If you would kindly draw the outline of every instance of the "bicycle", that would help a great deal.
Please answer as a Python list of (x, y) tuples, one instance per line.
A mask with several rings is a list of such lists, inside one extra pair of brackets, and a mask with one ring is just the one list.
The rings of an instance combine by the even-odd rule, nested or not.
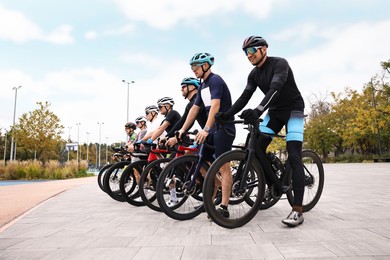
[[(204, 211), (202, 189), (204, 177), (202, 175), (206, 173), (209, 168), (209, 163), (203, 158), (204, 149), (215, 149), (205, 142), (199, 146), (199, 150), (197, 154), (179, 156), (171, 161), (161, 172), (157, 182), (157, 188), (156, 193), (159, 206), (167, 216), (177, 220), (186, 220), (194, 218)], [(176, 196), (176, 201), (172, 201), (172, 196)]]
[(123, 161), (123, 160), (127, 160), (130, 156), (125, 147), (116, 148), (111, 146), (111, 149), (115, 152), (112, 157), (114, 161), (114, 162), (103, 166), (100, 170), (98, 174), (97, 180), (98, 184), (102, 191), (106, 192), (104, 188), (104, 177), (108, 169), (115, 164), (115, 162)]
[(144, 145), (146, 154), (143, 159), (136, 161), (128, 165), (121, 175), (119, 183), (119, 188), (122, 195), (125, 201), (134, 206), (144, 206), (145, 202), (141, 199), (140, 194), (140, 187), (144, 187), (139, 185), (140, 178), (142, 173), (147, 165), (157, 160), (162, 159), (166, 159), (166, 155), (170, 153), (167, 149), (162, 149), (158, 148), (156, 144), (150, 144), (143, 142), (142, 144)]
[[(244, 225), (250, 221), (257, 213), (259, 209), (266, 209), (276, 204), (283, 194), (287, 195), (288, 202), (292, 205), (294, 197), (291, 184), (292, 172), (288, 159), (283, 163), (278, 159), (271, 163), (276, 170), (268, 173), (263, 166), (265, 162), (265, 160), (271, 160), (258, 149), (259, 135), (268, 135), (259, 131), (259, 120), (247, 124), (248, 135), (246, 141), (245, 146), (240, 149), (229, 151), (221, 155), (211, 166), (206, 176), (204, 184), (203, 193), (204, 203), (205, 209), (211, 219), (217, 224), (226, 228), (236, 228)], [(322, 163), (319, 157), (314, 151), (308, 150), (302, 150), (302, 163), (304, 167), (305, 179), (305, 192), (303, 206), (303, 211), (306, 212), (312, 209), (318, 202), (322, 193), (324, 182), (324, 171)], [(222, 177), (219, 173), (220, 167), (226, 163), (230, 163), (233, 179), (231, 186), (231, 195), (230, 199), (242, 198), (246, 203), (241, 203), (233, 205), (229, 207), (230, 217), (226, 218), (219, 214), (214, 204), (213, 196), (216, 177), (220, 182)], [(239, 124), (243, 124), (245, 120), (236, 120), (232, 123)], [(272, 136), (281, 137), (278, 134)]]
[(105, 191), (109, 196), (115, 200), (122, 202), (126, 201), (120, 190), (120, 180), (123, 173), (127, 166), (131, 164), (131, 157), (132, 156), (138, 158), (143, 159), (147, 158), (147, 154), (144, 153), (139, 151), (139, 147), (135, 145), (135, 150), (138, 152), (128, 153), (131, 155), (125, 160), (118, 162), (114, 164), (109, 168), (107, 170), (105, 174), (104, 175), (103, 186)]
[[(146, 205), (153, 210), (158, 211), (162, 211), (158, 203), (156, 193), (157, 182), (160, 175), (162, 171), (173, 159), (183, 155), (187, 152), (195, 153), (199, 149), (190, 147), (189, 146), (193, 144), (193, 140), (182, 138), (183, 139), (178, 139), (178, 143), (176, 147), (167, 149), (172, 152), (170, 156), (166, 158), (162, 158), (148, 163), (141, 175), (139, 182), (139, 194), (145, 204)], [(188, 132), (182, 134), (185, 136), (190, 135), (194, 135), (198, 132), (196, 130), (193, 132)]]

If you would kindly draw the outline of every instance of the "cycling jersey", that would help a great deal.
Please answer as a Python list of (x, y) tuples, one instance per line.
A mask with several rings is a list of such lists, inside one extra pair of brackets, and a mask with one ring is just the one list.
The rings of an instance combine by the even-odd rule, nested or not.
[[(208, 77), (204, 81), (199, 89), (197, 97), (194, 104), (198, 106), (204, 105), (206, 111), (207, 117), (211, 107), (211, 100), (216, 99), (220, 99), (220, 107), (219, 112), (225, 112), (230, 109), (232, 104), (230, 92), (227, 85), (224, 81), (218, 74), (210, 73)], [(216, 124), (210, 129), (209, 134), (208, 141), (212, 143), (210, 144), (215, 146), (214, 156), (216, 158), (225, 152), (231, 150), (232, 144), (234, 140), (235, 136), (235, 125), (232, 123), (228, 123), (224, 125), (223, 129), (217, 129)], [(205, 158), (210, 158), (210, 156), (206, 155), (210, 152), (205, 153)], [(233, 115), (227, 120), (234, 120)]]
[(179, 113), (175, 110), (170, 110), (165, 116), (161, 124), (162, 124), (166, 121), (170, 123), (169, 124), (165, 131), (168, 132), (175, 126), (176, 122), (178, 122), (179, 121), (181, 117)]
[(260, 68), (256, 66), (252, 70), (249, 75), (245, 89), (233, 106), (228, 115), (237, 113), (246, 105), (258, 87), (265, 95), (265, 96), (259, 105), (264, 112), (268, 107), (270, 111), (293, 110), (304, 111), (304, 102), (295, 82), (293, 73), (288, 63), (284, 58), (276, 57), (268, 57)]
[[(181, 118), (167, 134), (167, 137), (173, 137), (176, 131), (180, 130), (184, 123), (187, 117), (189, 112), (195, 101), (197, 94), (194, 94), (193, 96), (187, 104), (184, 112)], [(206, 111), (203, 104), (202, 104), (200, 108), (199, 112), (196, 118), (197, 121), (201, 128), (205, 128), (204, 127), (206, 123), (207, 119)], [(189, 126), (189, 130), (193, 125), (193, 123)]]

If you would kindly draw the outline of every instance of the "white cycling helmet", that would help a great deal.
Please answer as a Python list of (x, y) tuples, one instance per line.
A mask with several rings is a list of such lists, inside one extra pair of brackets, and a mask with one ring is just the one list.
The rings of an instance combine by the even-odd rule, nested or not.
[(168, 105), (166, 104), (168, 104), (172, 106), (174, 105), (174, 101), (173, 98), (169, 97), (162, 97), (164, 98), (160, 98), (157, 102), (158, 106)]
[(153, 105), (149, 105), (151, 106), (147, 106), (145, 109), (145, 113), (148, 114), (152, 112), (154, 112), (158, 113), (159, 110), (157, 106)]

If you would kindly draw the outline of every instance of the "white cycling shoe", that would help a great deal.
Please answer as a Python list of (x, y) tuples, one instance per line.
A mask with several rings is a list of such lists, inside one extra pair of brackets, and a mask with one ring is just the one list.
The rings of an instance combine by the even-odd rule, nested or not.
[(282, 223), (290, 227), (295, 227), (303, 223), (304, 219), (302, 214), (296, 211), (291, 211), (291, 213), (286, 218), (282, 220)]

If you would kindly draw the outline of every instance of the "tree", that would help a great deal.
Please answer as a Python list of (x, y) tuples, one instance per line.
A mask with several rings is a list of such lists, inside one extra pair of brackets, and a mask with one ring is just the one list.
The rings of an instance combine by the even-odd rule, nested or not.
[(59, 152), (58, 147), (61, 147), (61, 135), (63, 132), (64, 126), (60, 124), (60, 120), (54, 113), (49, 110), (50, 102), (41, 103), (43, 102), (36, 102), (39, 108), (31, 112), (25, 113), (19, 118), (19, 123), (14, 126), (15, 135), (15, 139), (18, 144), (18, 149), (24, 150), (30, 156), (34, 154), (34, 158), (42, 161), (46, 161), (50, 159), (59, 159)]

